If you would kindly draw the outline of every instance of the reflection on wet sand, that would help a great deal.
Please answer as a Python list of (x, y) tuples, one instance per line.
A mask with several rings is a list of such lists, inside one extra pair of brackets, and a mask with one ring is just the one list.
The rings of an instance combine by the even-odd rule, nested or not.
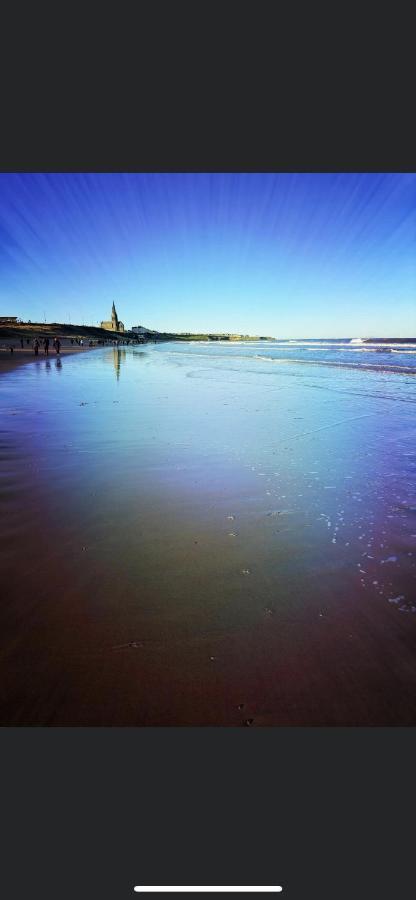
[(114, 368), (118, 382), (120, 375), (121, 364), (125, 365), (127, 359), (144, 359), (148, 355), (146, 351), (138, 351), (134, 349), (128, 351), (124, 348), (114, 347), (109, 350), (107, 350), (106, 355), (103, 357), (106, 362), (112, 364)]
[(63, 369), (34, 364), (4, 375), (0, 405), (0, 535), (6, 600), (0, 607), (0, 723), (9, 725), (282, 724), (416, 724), (415, 516), (414, 385), (404, 377), (307, 368), (293, 363), (271, 369), (267, 362), (183, 358), (168, 348), (143, 350), (114, 348), (66, 359)]
[(121, 363), (125, 364), (126, 358), (126, 351), (124, 348), (114, 347), (109, 351), (107, 351), (104, 357), (105, 362), (112, 364), (114, 367), (115, 372), (117, 381), (119, 380), (120, 376)]

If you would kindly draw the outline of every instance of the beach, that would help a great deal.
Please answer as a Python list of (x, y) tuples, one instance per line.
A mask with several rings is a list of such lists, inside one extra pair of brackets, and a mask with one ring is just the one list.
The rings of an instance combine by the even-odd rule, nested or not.
[(77, 726), (214, 725), (257, 727), (272, 725), (412, 725), (416, 723), (416, 514), (414, 428), (415, 384), (412, 349), (385, 354), (346, 347), (282, 347), (273, 354), (267, 347), (172, 345), (104, 348), (88, 353), (71, 346), (59, 361), (54, 352), (25, 367), (0, 355), (2, 585), (0, 675), (0, 724), (5, 725)]
[[(41, 345), (37, 356), (36, 356), (32, 347), (25, 347), (23, 348), (14, 346), (12, 354), (9, 349), (0, 348), (0, 376), (5, 373), (13, 371), (17, 366), (39, 362), (45, 358), (44, 349)], [(55, 359), (59, 356), (67, 356), (73, 354), (82, 354), (94, 348), (88, 346), (83, 346), (71, 345), (70, 340), (62, 339), (61, 344), (60, 351), (57, 355), (51, 340), (48, 357), (49, 360)]]
[[(110, 335), (108, 331), (90, 326), (77, 326), (40, 323), (14, 323), (6, 324), (0, 322), (0, 375), (12, 371), (18, 366), (40, 361), (45, 358), (45, 350), (44, 343), (45, 339), (49, 339), (48, 352), (48, 358), (52, 359), (58, 356), (84, 353), (105, 344), (109, 345), (120, 339), (120, 335)], [(57, 354), (53, 342), (56, 337), (60, 342), (59, 354)], [(39, 342), (38, 355), (35, 354), (34, 345), (35, 338)]]

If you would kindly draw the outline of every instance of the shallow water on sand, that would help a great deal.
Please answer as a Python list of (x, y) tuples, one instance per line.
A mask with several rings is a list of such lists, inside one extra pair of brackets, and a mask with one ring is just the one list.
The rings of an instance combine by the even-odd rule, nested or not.
[(407, 373), (302, 364), (288, 358), (280, 365), (224, 347), (219, 354), (175, 344), (94, 351), (81, 357), (36, 362), (3, 376), (0, 382), (0, 492), (3, 596), (0, 617), (3, 638), (0, 657), (1, 723), (22, 725), (271, 724), (415, 724), (416, 720), (416, 512), (414, 420), (415, 378)]

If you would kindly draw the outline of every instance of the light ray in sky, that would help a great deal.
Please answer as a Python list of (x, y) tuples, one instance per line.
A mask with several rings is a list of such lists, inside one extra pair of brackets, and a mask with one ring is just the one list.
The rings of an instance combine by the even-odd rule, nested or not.
[(125, 325), (142, 324), (159, 330), (239, 332), (283, 337), (398, 336), (416, 336), (416, 174), (67, 174), (0, 174), (0, 314), (16, 315), (24, 319), (80, 322), (95, 323), (108, 318), (113, 300)]

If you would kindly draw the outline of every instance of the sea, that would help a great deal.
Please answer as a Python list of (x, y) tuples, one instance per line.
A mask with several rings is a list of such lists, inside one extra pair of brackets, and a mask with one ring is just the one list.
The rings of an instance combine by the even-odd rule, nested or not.
[(280, 363), (289, 362), (301, 365), (313, 365), (365, 369), (381, 372), (413, 375), (416, 371), (416, 339), (405, 342), (378, 342), (366, 343), (362, 338), (313, 339), (304, 338), (291, 340), (223, 341), (190, 342), (185, 344), (175, 344), (175, 352), (200, 353), (210, 357), (249, 358), (271, 363)]

